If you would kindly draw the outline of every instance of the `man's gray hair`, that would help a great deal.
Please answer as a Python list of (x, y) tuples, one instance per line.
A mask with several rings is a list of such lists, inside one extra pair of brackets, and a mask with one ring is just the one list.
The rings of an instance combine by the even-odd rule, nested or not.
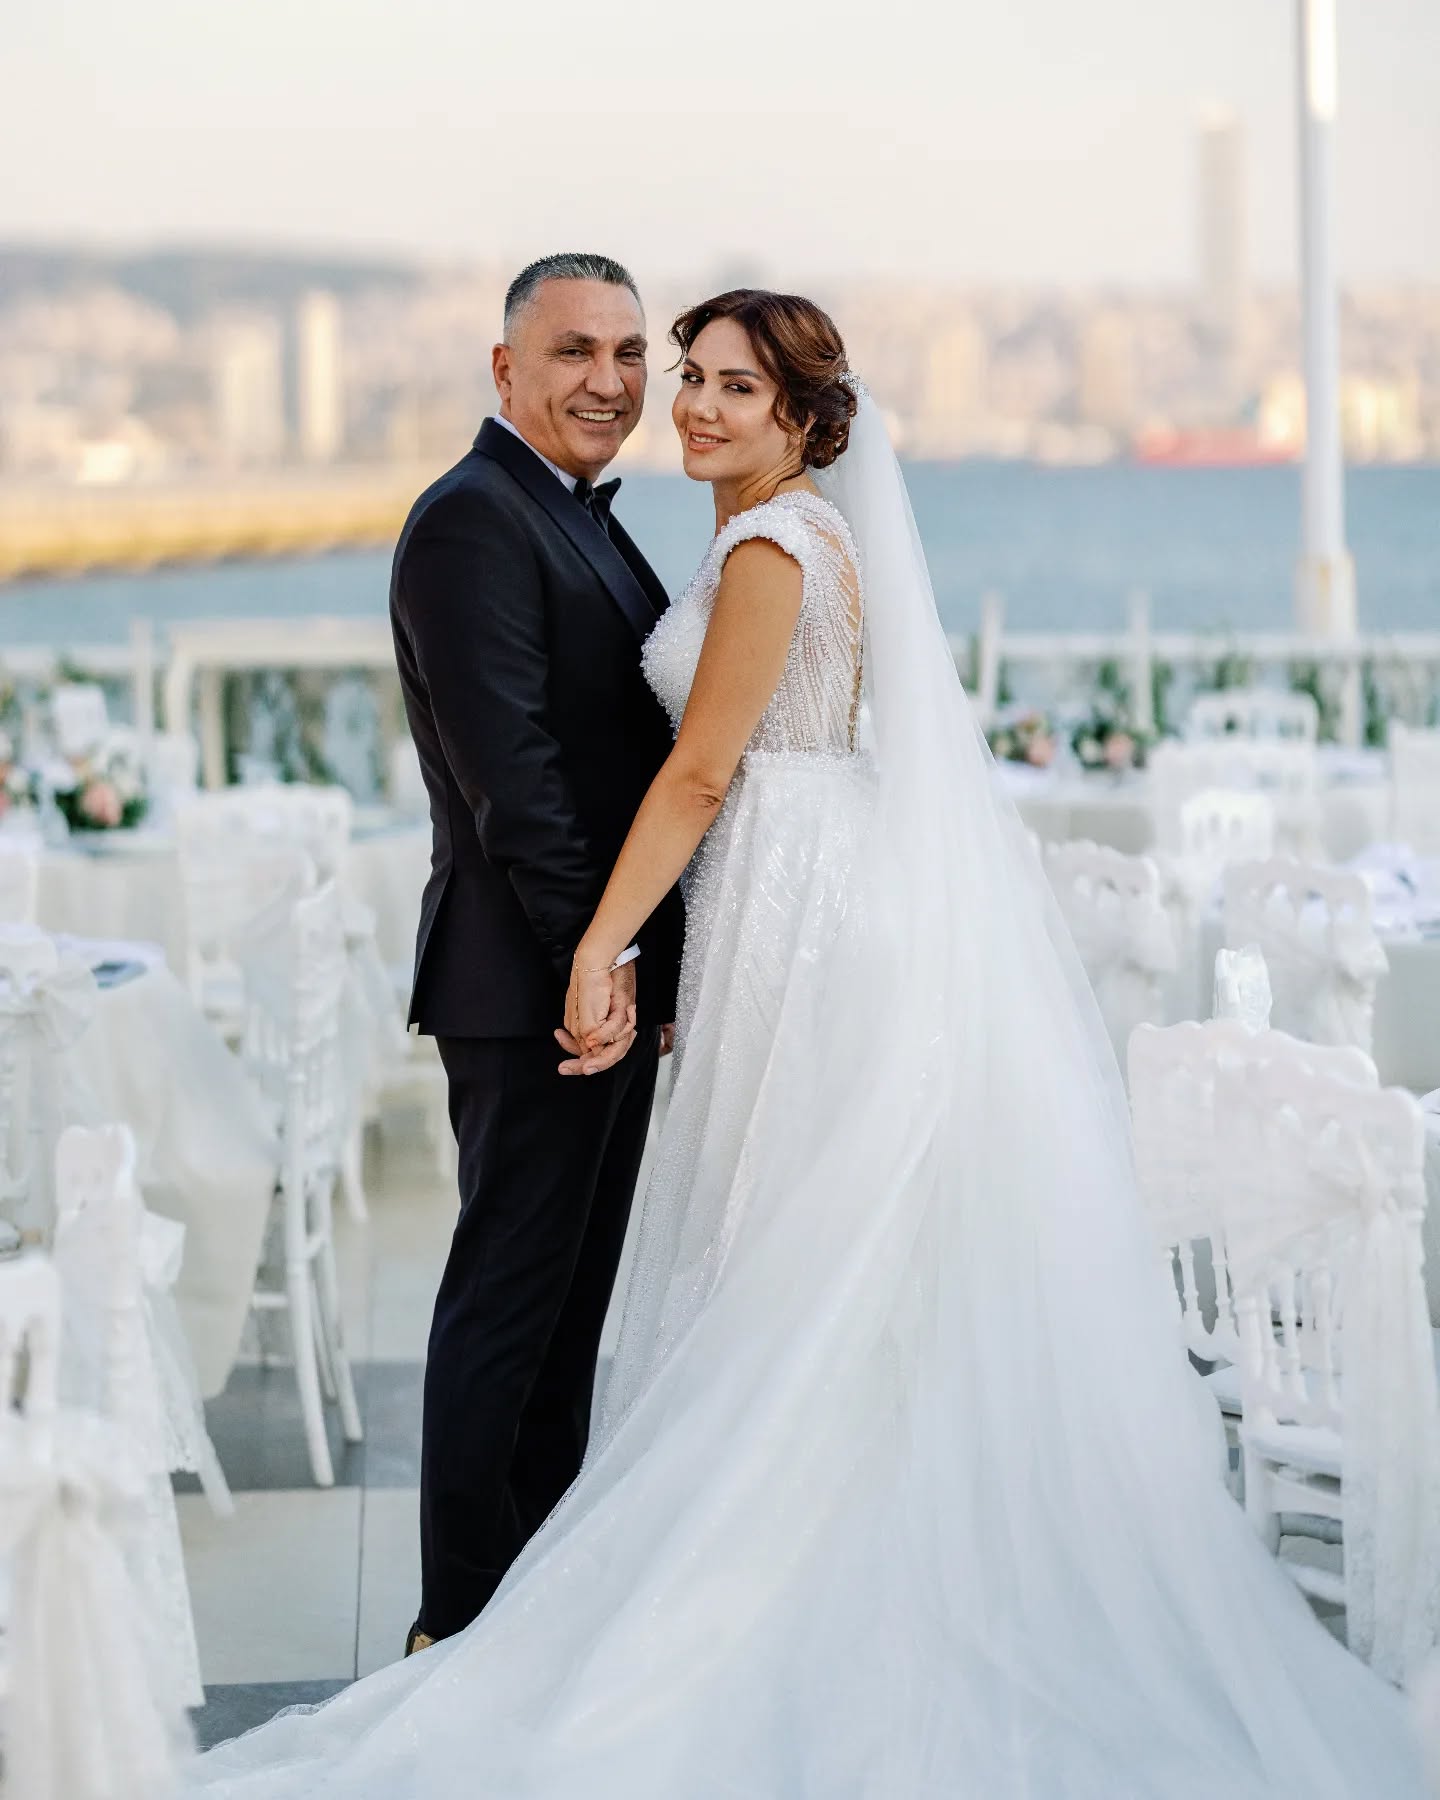
[(640, 304), (640, 295), (634, 278), (624, 266), (613, 259), (595, 254), (570, 252), (552, 254), (536, 260), (520, 271), (508, 288), (505, 300), (503, 328), (507, 339), (519, 314), (532, 299), (542, 284), (551, 280), (575, 280), (594, 281), (627, 288)]

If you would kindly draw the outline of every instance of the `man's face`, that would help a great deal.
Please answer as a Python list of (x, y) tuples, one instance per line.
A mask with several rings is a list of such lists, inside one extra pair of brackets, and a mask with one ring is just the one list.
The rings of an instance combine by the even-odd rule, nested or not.
[(495, 346), (492, 363), (502, 416), (510, 420), (533, 448), (570, 474), (594, 480), (612, 460), (642, 414), (647, 379), (645, 320), (635, 296), (625, 287), (597, 281), (552, 278), (544, 282), (516, 318), (508, 342)]

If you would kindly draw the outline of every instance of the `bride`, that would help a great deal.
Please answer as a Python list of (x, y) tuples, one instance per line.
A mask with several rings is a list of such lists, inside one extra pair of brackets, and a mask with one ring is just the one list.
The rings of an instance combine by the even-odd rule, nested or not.
[(609, 1009), (609, 963), (687, 863), (689, 917), (673, 1097), (644, 1210), (617, 1357), (582, 1474), (471, 1628), (352, 1687), (319, 1711), (287, 1714), (201, 1760), (191, 1790), (218, 1800), (889, 1800), (1419, 1796), (1425, 1791), (1402, 1700), (1320, 1628), (1227, 1494), (1138, 1210), (1119, 1073), (1076, 959), (956, 681), (901, 477), (877, 407), (851, 380), (834, 325), (803, 298), (736, 291), (686, 312), (673, 331), (684, 357), (674, 414), (690, 476), (712, 482), (719, 529), (695, 577), (646, 644), (645, 672), (679, 727), (674, 753), (645, 800), (575, 964), (565, 1025), (583, 1048)]

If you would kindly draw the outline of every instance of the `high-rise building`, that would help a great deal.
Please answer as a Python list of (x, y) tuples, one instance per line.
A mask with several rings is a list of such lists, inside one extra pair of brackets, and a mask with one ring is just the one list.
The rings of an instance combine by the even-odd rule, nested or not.
[(984, 421), (988, 375), (988, 345), (984, 334), (969, 311), (956, 312), (930, 339), (926, 356), (923, 389), (908, 448), (916, 455), (942, 457), (965, 454), (975, 450)]
[(295, 314), (294, 401), (294, 442), (301, 459), (312, 464), (332, 461), (340, 452), (344, 434), (340, 308), (334, 293), (313, 289), (302, 296)]
[(1077, 380), (1077, 409), (1081, 423), (1098, 426), (1123, 437), (1135, 424), (1137, 407), (1134, 333), (1130, 321), (1122, 312), (1106, 309), (1085, 318), (1080, 335)]
[(255, 316), (233, 318), (217, 322), (212, 335), (211, 374), (216, 448), (221, 459), (233, 465), (272, 462), (283, 452), (285, 437), (282, 336), (277, 320)]
[(1198, 150), (1198, 295), (1200, 319), (1213, 348), (1229, 359), (1238, 356), (1244, 346), (1248, 308), (1247, 222), (1244, 135), (1241, 122), (1233, 110), (1210, 107), (1200, 119)]

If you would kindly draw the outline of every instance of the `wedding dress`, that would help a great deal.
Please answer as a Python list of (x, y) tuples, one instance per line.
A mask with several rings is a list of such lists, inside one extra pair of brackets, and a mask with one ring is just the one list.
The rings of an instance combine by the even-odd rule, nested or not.
[(772, 538), (804, 571), (802, 612), (783, 678), (690, 873), (678, 1060), (668, 1118), (644, 1209), (619, 1345), (583, 1473), (468, 1631), (356, 1684), (318, 1711), (290, 1713), (204, 1758), (186, 1791), (224, 1800), (865, 1800), (1195, 1800), (1424, 1794), (1404, 1702), (1322, 1630), (1229, 1498), (1139, 1213), (1119, 1071), (1072, 949), (956, 682), (900, 476), (875, 405), (863, 397), (847, 453), (820, 480), (825, 498), (793, 492), (732, 519), (645, 648), (646, 673), (674, 717), (682, 711), (726, 554), (745, 537)]

